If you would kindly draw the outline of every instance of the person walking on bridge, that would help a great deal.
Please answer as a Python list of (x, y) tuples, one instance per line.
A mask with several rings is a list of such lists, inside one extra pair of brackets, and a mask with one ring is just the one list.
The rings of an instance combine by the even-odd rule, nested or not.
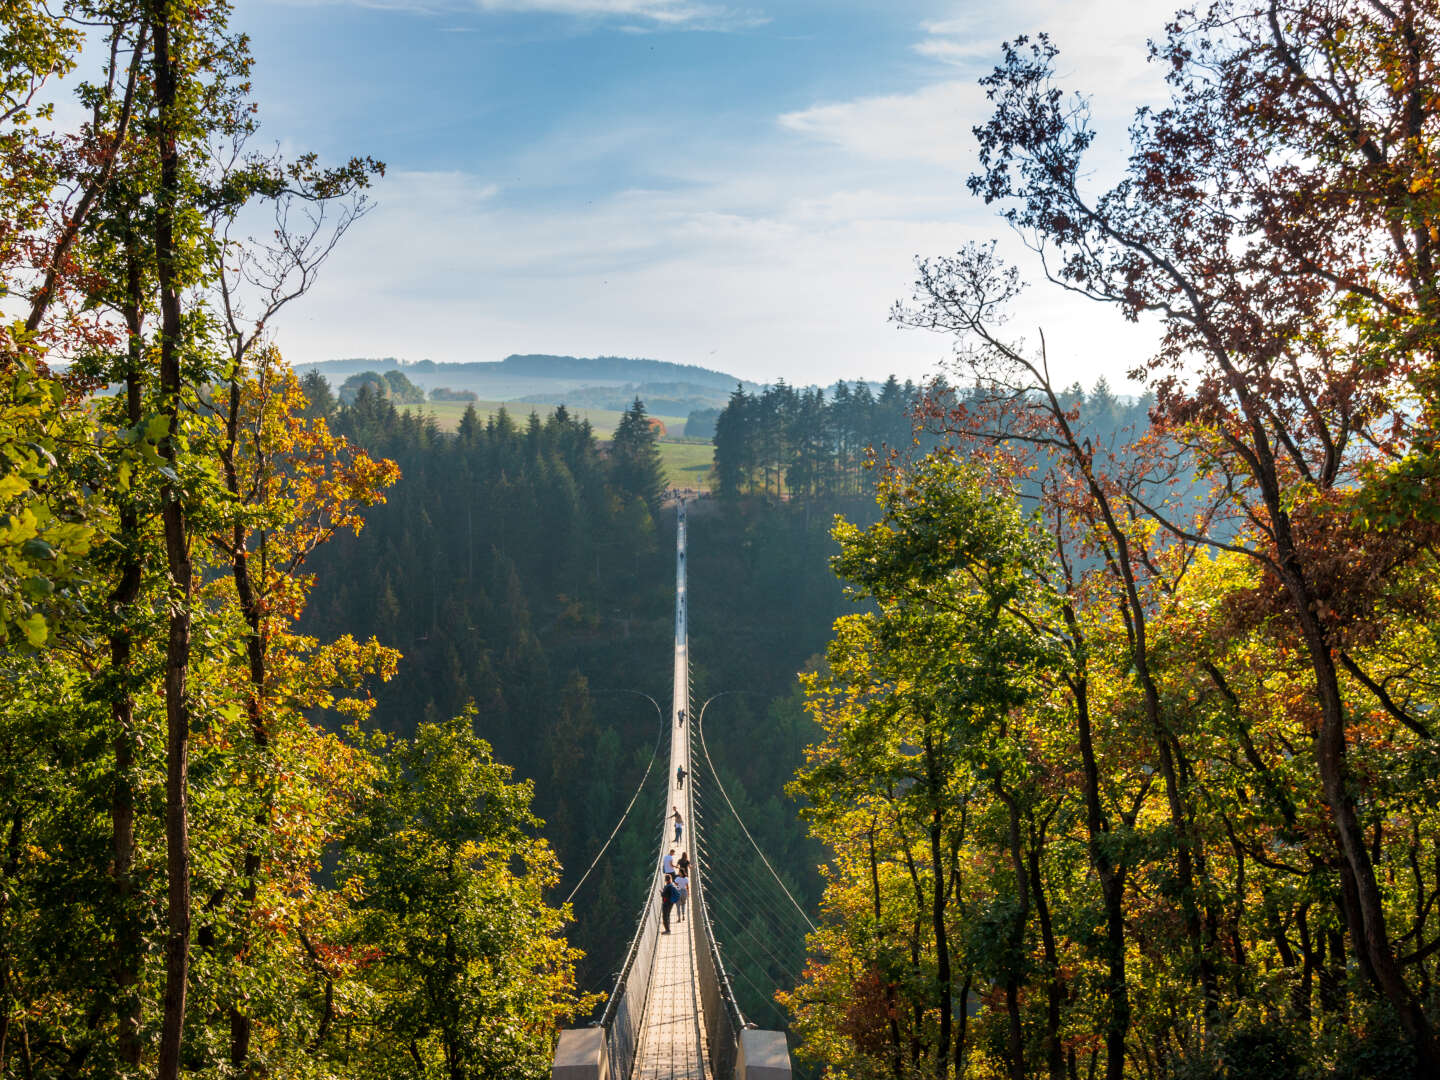
[(678, 895), (676, 903), (678, 916), (680, 921), (685, 921), (688, 898), (688, 890), (689, 884), (688, 877), (683, 873), (677, 873), (674, 883)]
[(679, 898), (679, 894), (674, 883), (673, 876), (666, 874), (665, 883), (661, 891), (661, 914), (664, 934), (670, 934), (670, 924), (671, 910)]
[(682, 765), (677, 765), (676, 774), (676, 784), (677, 790), (683, 790), (683, 785), (687, 772)]
[(677, 808), (672, 805), (673, 814), (672, 819), (674, 826), (674, 842), (678, 844), (682, 836), (684, 825), (683, 818)]

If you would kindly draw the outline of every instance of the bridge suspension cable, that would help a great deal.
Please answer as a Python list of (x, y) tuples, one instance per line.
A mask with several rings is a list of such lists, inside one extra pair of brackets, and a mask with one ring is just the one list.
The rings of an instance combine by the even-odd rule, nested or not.
[(565, 898), (564, 903), (569, 903), (583, 885), (623, 826), (636, 803), (647, 782), (668, 728), (668, 722), (658, 703), (649, 695), (639, 691), (627, 690), (600, 690), (593, 693), (630, 693), (646, 698), (654, 705), (660, 724), (654, 749), (640, 782), (614, 828), (584, 873), (571, 891)]
[[(785, 989), (769, 975), (763, 976), (771, 987), (770, 995), (745, 973), (744, 969), (737, 967), (732, 970), (757, 996), (772, 1012), (779, 1021), (782, 1028), (788, 1025), (788, 1019), (773, 998), (773, 993)], [(742, 942), (736, 942), (741, 952), (756, 968), (757, 972), (764, 969)], [(717, 948), (722, 944), (717, 942)]]
[[(777, 968), (783, 969), (793, 966), (780, 957), (773, 948), (754, 934), (753, 930), (737, 930), (736, 939), (742, 939), (747, 935)], [(709, 899), (715, 907), (730, 914), (739, 926), (746, 914), (733, 899), (723, 896), (717, 897), (712, 895)], [(748, 956), (754, 963), (756, 959), (752, 954)], [(744, 949), (743, 940), (736, 941)]]
[(748, 905), (748, 913), (761, 920), (768, 929), (783, 938), (790, 934), (802, 939), (804, 933), (803, 928), (791, 918), (789, 922), (779, 917), (781, 911), (761, 894), (737, 884), (744, 879), (738, 875), (733, 876), (728, 872), (723, 874), (711, 859), (700, 859), (702, 866), (720, 888), (722, 900), (727, 901), (742, 900)]
[(706, 701), (702, 707), (696, 725), (696, 730), (707, 766), (713, 779), (731, 814), (777, 884), (813, 933), (816, 927), (786, 886), (748, 830), (729, 797), (715, 769), (706, 743), (703, 722), (706, 707), (712, 702), (725, 694), (717, 694)]
[[(766, 894), (739, 868), (708, 857), (701, 860), (705, 867), (726, 891), (742, 896), (759, 912), (769, 916), (768, 923), (771, 929), (782, 935), (798, 933), (803, 938), (806, 927), (799, 922), (793, 908), (782, 908), (775, 901), (772, 894)], [(707, 816), (702, 810), (697, 812), (697, 822), (703, 825)], [(701, 793), (697, 787), (697, 796)]]

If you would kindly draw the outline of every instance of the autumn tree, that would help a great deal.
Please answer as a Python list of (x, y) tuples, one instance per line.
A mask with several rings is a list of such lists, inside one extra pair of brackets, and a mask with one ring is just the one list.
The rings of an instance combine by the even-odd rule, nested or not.
[[(1433, 107), (1419, 89), (1433, 60), (1433, 13), (1343, 2), (1316, 6), (1220, 4), (1203, 16), (1179, 19), (1155, 53), (1168, 65), (1173, 103), (1136, 121), (1129, 172), (1112, 190), (1092, 196), (1081, 185), (1084, 155), (1093, 138), (1082, 103), (1071, 103), (1053, 83), (1054, 45), (1017, 39), (986, 83), (995, 116), (979, 128), (982, 170), (971, 185), (1038, 246), (1054, 252), (1054, 278), (1133, 317), (1156, 312), (1165, 328), (1163, 346), (1139, 371), (1157, 390), (1157, 414), (1194, 455), (1247, 532), (1237, 545), (1217, 531), (1195, 534), (1167, 508), (1133, 492), (1136, 504), (1173, 533), (1239, 549), (1262, 564), (1313, 668), (1315, 762), (1333, 824), (1353, 955), (1396, 1012), (1422, 1059), (1433, 1068), (1440, 1059), (1430, 1022), (1399, 957), (1357, 800), (1350, 726), (1357, 698), (1378, 698), (1370, 673), (1351, 670), (1359, 688), (1346, 690), (1345, 608), (1354, 606), (1361, 580), (1379, 567), (1405, 566), (1428, 541), (1417, 531), (1368, 544), (1353, 531), (1357, 487), (1378, 470), (1415, 462), (1426, 441), (1405, 393), (1433, 369), (1431, 217), (1423, 167), (1433, 136)], [(1334, 572), (1336, 545), (1354, 552), (1339, 560), (1359, 573), (1342, 581)], [(1392, 716), (1399, 740), (1417, 736), (1412, 725)]]

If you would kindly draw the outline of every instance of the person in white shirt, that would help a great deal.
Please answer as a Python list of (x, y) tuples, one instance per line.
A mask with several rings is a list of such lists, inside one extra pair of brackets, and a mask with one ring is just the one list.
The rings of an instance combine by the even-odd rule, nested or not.
[(674, 871), (674, 853), (673, 848), (665, 854), (662, 860), (662, 872), (666, 875), (671, 875)]
[(676, 903), (678, 917), (680, 921), (684, 921), (688, 899), (688, 877), (681, 873), (674, 878), (673, 883), (678, 893), (678, 899)]

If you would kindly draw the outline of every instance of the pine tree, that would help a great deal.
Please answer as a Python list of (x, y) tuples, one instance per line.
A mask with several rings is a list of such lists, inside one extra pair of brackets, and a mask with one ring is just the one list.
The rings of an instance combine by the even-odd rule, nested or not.
[(732, 497), (739, 494), (742, 484), (749, 480), (750, 456), (754, 451), (749, 426), (751, 399), (740, 384), (736, 386), (726, 406), (717, 417), (713, 439), (715, 449), (714, 458), (715, 482), (718, 493), (723, 497)]
[(614, 434), (611, 449), (611, 469), (613, 481), (620, 490), (642, 498), (652, 512), (658, 508), (665, 486), (665, 477), (655, 431), (648, 419), (643, 401), (638, 396), (623, 416)]
[(339, 403), (328, 381), (319, 371), (311, 370), (300, 377), (300, 387), (307, 401), (302, 414), (307, 418), (319, 418), (330, 419), (337, 409)]

